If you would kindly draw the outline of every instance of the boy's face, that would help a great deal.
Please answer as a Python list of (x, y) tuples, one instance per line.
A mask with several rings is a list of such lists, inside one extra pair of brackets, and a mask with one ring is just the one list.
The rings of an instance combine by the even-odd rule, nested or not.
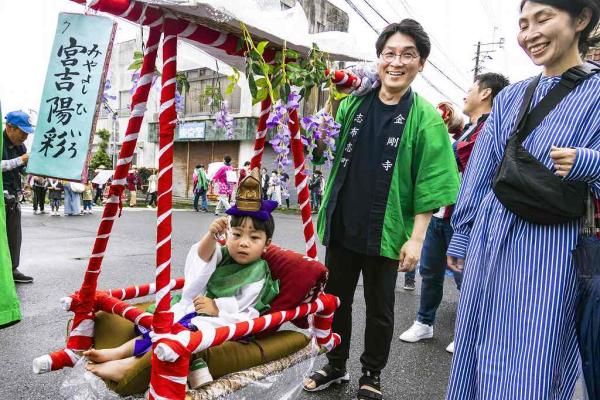
[(266, 238), (266, 232), (255, 230), (253, 223), (251, 218), (244, 218), (240, 226), (236, 227), (231, 227), (231, 233), (228, 237), (226, 244), (229, 253), (236, 263), (241, 264), (249, 264), (260, 258), (266, 249), (266, 247), (270, 244), (271, 240)]

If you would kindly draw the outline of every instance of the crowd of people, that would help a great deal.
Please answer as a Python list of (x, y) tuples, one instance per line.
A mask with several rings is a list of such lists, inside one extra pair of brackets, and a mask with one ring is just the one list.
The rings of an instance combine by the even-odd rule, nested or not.
[[(430, 57), (431, 41), (421, 24), (409, 18), (386, 26), (375, 43), (377, 69), (349, 69), (360, 78), (348, 97), (337, 105), (336, 119), (342, 126), (328, 180), (317, 167), (308, 181), (313, 211), (318, 212), (317, 232), (326, 250), (325, 263), (329, 272), (325, 291), (341, 299), (333, 318), (333, 331), (341, 335), (342, 343), (327, 354), (327, 363), (304, 380), (304, 390), (311, 392), (348, 382), (353, 318), (365, 318), (364, 347), (360, 359), (362, 370), (356, 395), (359, 400), (383, 399), (381, 372), (387, 365), (394, 332), (395, 289), (399, 271), (405, 274), (405, 289), (413, 289), (417, 265), (422, 279), (420, 303), (414, 323), (399, 336), (403, 342), (412, 343), (433, 337), (437, 310), (443, 295), (445, 277), (450, 270), (460, 294), (454, 341), (446, 348), (453, 356), (446, 399), (571, 399), (580, 370), (576, 324), (578, 280), (570, 250), (576, 248), (582, 215), (567, 218), (539, 193), (539, 186), (551, 181), (552, 193), (562, 193), (563, 187), (583, 181), (585, 194), (600, 197), (600, 70), (582, 67), (589, 46), (600, 43), (600, 37), (594, 35), (600, 16), (600, 3), (596, 0), (521, 0), (518, 43), (535, 65), (542, 67), (542, 75), (512, 84), (500, 73), (479, 74), (466, 96), (461, 110), (446, 101), (435, 107), (410, 87)], [(248, 161), (236, 171), (228, 155), (221, 166), (210, 176), (204, 165), (196, 165), (193, 176), (194, 210), (208, 212), (208, 194), (216, 195), (215, 219), (200, 242), (191, 249), (186, 262), (185, 301), (174, 305), (180, 323), (191, 325), (225, 323), (250, 318), (265, 310), (278, 289), (261, 257), (275, 229), (271, 211), (278, 206), (289, 205), (289, 174), (276, 171), (249, 171)], [(19, 204), (13, 199), (20, 188), (19, 170), (29, 158), (21, 146), (32, 129), (25, 114), (8, 113), (2, 164), (5, 194), (7, 229), (15, 282), (33, 280), (18, 271), (21, 234)], [(89, 350), (92, 373), (117, 380), (130, 365), (126, 363), (149, 338), (139, 337), (114, 351)], [(43, 212), (47, 190), (53, 212), (59, 208), (61, 189), (71, 214), (81, 211), (73, 185), (33, 176), (34, 213)], [(234, 299), (227, 288), (219, 287), (226, 269), (243, 281)], [(353, 300), (361, 274), (366, 305), (364, 316), (353, 314)], [(252, 193), (256, 197), (253, 210), (231, 204), (238, 193)], [(141, 184), (134, 169), (126, 181), (132, 207)], [(532, 210), (559, 215), (563, 220), (546, 222), (532, 220)], [(84, 212), (92, 205), (92, 186), (83, 189)], [(148, 184), (149, 200), (156, 202), (156, 174)], [(312, 154), (317, 165), (323, 157), (321, 145)], [(253, 177), (259, 182), (245, 192), (241, 188)], [(201, 384), (211, 379), (203, 365)], [(216, 245), (221, 234), (227, 239), (223, 247)], [(524, 160), (533, 160), (535, 167), (522, 167)], [(560, 93), (562, 101), (551, 104)], [(225, 211), (232, 219), (219, 217)], [(527, 178), (528, 187), (518, 183)]]
[[(232, 160), (229, 155), (225, 155), (221, 166), (210, 176), (205, 165), (201, 164), (196, 165), (192, 177), (192, 186), (194, 195), (193, 204), (194, 210), (200, 212), (209, 212), (208, 207), (208, 195), (211, 193), (216, 196), (216, 204), (214, 212), (218, 217), (220, 212), (229, 208), (233, 202), (233, 195), (237, 186), (250, 172), (250, 162), (246, 161), (241, 168), (236, 169), (232, 164)], [(265, 167), (260, 170), (260, 185), (263, 198), (275, 201), (279, 207), (283, 207), (290, 208), (290, 177), (287, 172), (283, 171), (273, 170), (270, 175)]]

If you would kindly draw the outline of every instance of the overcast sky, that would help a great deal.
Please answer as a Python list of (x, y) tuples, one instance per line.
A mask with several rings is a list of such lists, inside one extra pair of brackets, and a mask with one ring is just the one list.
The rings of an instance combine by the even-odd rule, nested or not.
[[(369, 5), (369, 4), (390, 22), (409, 17), (419, 20), (430, 34), (434, 44), (430, 60), (463, 89), (468, 87), (472, 77), (476, 41), (491, 42), (505, 38), (504, 49), (495, 48), (494, 59), (485, 61), (486, 70), (502, 72), (514, 82), (532, 75), (537, 71), (518, 46), (516, 40), (519, 0), (367, 0), (351, 0), (364, 14), (369, 21), (379, 31), (387, 24)], [(38, 109), (57, 20), (59, 12), (83, 12), (83, 7), (67, 0), (0, 0), (0, 41), (3, 61), (0, 66), (0, 99), (4, 113), (15, 109), (32, 110)], [(439, 93), (443, 92), (455, 101), (460, 101), (461, 93), (450, 81), (428, 64), (424, 76), (439, 89), (434, 89), (423, 80), (419, 80), (419, 89), (434, 103), (443, 99)], [(360, 35), (373, 36), (373, 44), (377, 35), (349, 6), (346, 0), (329, 0), (350, 14), (350, 29)], [(132, 25), (119, 20), (116, 42), (133, 38), (138, 30)]]

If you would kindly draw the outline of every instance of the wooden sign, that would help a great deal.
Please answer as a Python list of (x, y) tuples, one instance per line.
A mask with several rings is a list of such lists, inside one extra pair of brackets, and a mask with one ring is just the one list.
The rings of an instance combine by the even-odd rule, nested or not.
[(93, 141), (98, 113), (101, 106), (102, 93), (117, 24), (109, 18), (105, 17), (66, 13), (60, 13), (42, 97), (35, 134), (27, 169), (27, 173), (76, 181), (87, 181), (87, 167), (90, 157), (90, 149)]

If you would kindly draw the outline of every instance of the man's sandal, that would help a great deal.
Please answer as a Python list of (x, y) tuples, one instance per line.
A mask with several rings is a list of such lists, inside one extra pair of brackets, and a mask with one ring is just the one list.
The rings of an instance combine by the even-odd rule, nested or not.
[(380, 376), (371, 374), (367, 370), (359, 380), (359, 389), (357, 393), (357, 400), (382, 400), (383, 398), (381, 391)]
[[(304, 382), (303, 387), (304, 391), (312, 392), (324, 390), (333, 384), (340, 384), (349, 382), (349, 374), (347, 372), (331, 366), (332, 365), (327, 364), (320, 370), (315, 372)], [(315, 387), (308, 387), (308, 385), (314, 381)]]

